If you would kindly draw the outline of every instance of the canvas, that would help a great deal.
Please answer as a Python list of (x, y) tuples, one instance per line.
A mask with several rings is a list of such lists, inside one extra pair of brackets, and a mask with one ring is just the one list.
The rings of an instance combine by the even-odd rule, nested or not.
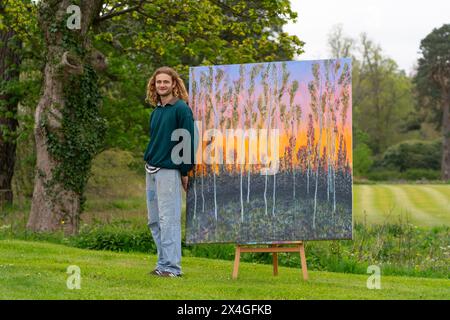
[(336, 239), (352, 239), (352, 154), (351, 59), (277, 62), (234, 65), (204, 66), (190, 68), (189, 95), (198, 134), (195, 143), (196, 160), (195, 169), (191, 172), (186, 201), (186, 240), (187, 244), (204, 243), (237, 243), (241, 244), (278, 243), (305, 240)]

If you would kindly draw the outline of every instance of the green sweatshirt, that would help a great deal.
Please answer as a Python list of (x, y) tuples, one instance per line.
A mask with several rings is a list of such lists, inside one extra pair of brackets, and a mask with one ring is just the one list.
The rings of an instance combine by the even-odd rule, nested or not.
[[(150, 140), (148, 144), (144, 155), (144, 159), (146, 163), (152, 166), (169, 169), (179, 169), (182, 176), (186, 176), (188, 172), (193, 168), (194, 162), (194, 126), (193, 113), (187, 104), (182, 99), (174, 98), (164, 106), (157, 106), (150, 116), (150, 131), (149, 129)], [(173, 131), (181, 128), (186, 129), (191, 135), (190, 143), (191, 147), (191, 159), (190, 163), (174, 164), (171, 159), (172, 148), (184, 139), (180, 137), (178, 141), (171, 141), (171, 136)]]

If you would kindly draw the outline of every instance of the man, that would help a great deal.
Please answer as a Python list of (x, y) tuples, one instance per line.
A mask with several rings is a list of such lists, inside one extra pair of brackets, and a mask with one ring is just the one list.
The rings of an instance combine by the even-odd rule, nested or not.
[[(181, 277), (181, 186), (186, 193), (188, 185), (188, 172), (193, 168), (194, 158), (193, 142), (194, 138), (194, 128), (193, 113), (186, 103), (189, 97), (183, 82), (176, 71), (168, 67), (163, 67), (156, 70), (150, 79), (147, 86), (147, 100), (156, 107), (150, 117), (150, 140), (144, 155), (146, 174), (146, 186), (148, 217), (148, 225), (156, 244), (158, 259), (156, 267), (150, 274), (165, 277)], [(181, 149), (182, 157), (189, 160), (180, 163), (180, 154), (172, 150), (180, 143), (185, 147)], [(180, 129), (186, 134), (174, 141), (172, 137), (177, 135), (172, 133), (179, 133)]]

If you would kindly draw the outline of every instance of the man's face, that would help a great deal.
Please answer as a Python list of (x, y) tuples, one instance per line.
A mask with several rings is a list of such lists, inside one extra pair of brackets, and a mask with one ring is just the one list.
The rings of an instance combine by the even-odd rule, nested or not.
[(174, 84), (171, 76), (163, 73), (156, 75), (155, 82), (156, 90), (158, 95), (162, 97), (164, 97), (172, 94), (172, 92), (175, 86), (175, 82)]

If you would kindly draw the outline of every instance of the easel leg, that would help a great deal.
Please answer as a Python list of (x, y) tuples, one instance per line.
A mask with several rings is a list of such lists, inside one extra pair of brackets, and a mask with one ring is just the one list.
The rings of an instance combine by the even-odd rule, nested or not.
[(273, 275), (276, 276), (278, 275), (278, 257), (276, 252), (274, 252), (273, 255)]
[(301, 261), (301, 265), (302, 269), (303, 277), (304, 280), (308, 280), (308, 274), (306, 260), (304, 246), (303, 242), (299, 244), (299, 248)]
[(241, 248), (238, 244), (236, 247), (235, 254), (234, 268), (233, 269), (232, 279), (237, 279), (239, 266), (240, 260)]

